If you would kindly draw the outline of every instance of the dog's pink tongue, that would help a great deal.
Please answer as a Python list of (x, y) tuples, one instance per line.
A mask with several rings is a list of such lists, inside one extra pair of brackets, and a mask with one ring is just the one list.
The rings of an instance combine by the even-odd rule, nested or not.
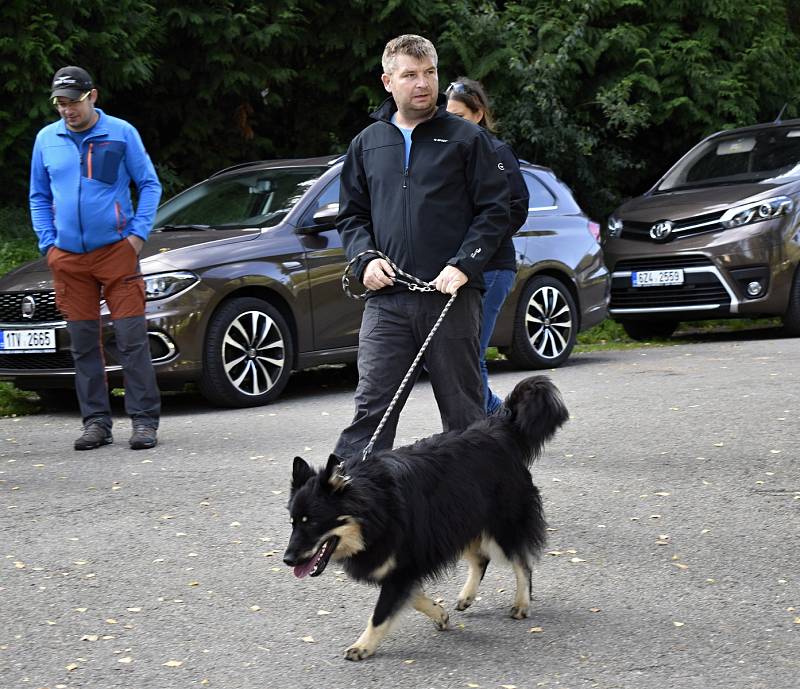
[(315, 564), (315, 560), (313, 557), (308, 563), (294, 567), (294, 575), (298, 578), (302, 578), (306, 576), (313, 570)]

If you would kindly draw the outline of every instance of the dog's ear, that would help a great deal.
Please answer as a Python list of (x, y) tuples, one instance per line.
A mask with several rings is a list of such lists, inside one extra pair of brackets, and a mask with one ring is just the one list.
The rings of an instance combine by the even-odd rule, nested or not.
[(322, 474), (323, 485), (327, 485), (333, 493), (342, 490), (349, 484), (351, 480), (350, 476), (346, 475), (344, 467), (344, 460), (332, 453)]
[(300, 456), (295, 456), (293, 464), (293, 469), (291, 485), (291, 494), (293, 494), (309, 480), (315, 476), (315, 473), (312, 467), (304, 460)]

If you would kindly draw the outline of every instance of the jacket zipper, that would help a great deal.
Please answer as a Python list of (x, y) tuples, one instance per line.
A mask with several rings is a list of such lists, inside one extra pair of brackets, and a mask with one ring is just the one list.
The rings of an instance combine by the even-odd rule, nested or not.
[(82, 148), (69, 134), (68, 136), (75, 146), (79, 159), (79, 173), (77, 193), (77, 206), (78, 224), (82, 248), (84, 253), (87, 251), (84, 239), (84, 236), (81, 213), (81, 191), (82, 187), (81, 178), (81, 171), (83, 160)]
[(93, 143), (90, 143), (88, 148), (87, 167), (87, 178), (92, 180), (93, 176), (92, 164), (93, 148)]
[(411, 221), (411, 205), (410, 176), (410, 168), (414, 151), (413, 136), (412, 131), (412, 142), (410, 147), (408, 163), (404, 169), (404, 179), (403, 183), (405, 204), (404, 202), (405, 229), (406, 243), (408, 248), (410, 272), (415, 275), (417, 274), (414, 248), (412, 240)]

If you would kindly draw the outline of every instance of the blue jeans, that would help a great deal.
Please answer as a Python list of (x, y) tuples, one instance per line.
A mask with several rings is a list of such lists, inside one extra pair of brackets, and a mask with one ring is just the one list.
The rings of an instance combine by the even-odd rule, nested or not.
[(490, 390), (488, 382), (488, 371), (485, 356), (488, 345), (494, 330), (495, 324), (502, 306), (513, 285), (515, 277), (515, 271), (508, 269), (502, 270), (490, 270), (483, 273), (486, 289), (483, 298), (483, 317), (481, 326), (479, 363), (483, 382), (484, 396), (484, 404), (487, 414), (494, 412), (503, 401)]

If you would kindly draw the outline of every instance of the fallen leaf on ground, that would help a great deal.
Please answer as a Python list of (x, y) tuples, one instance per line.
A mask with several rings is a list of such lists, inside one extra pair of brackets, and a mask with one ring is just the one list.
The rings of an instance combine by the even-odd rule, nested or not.
[(170, 660), (166, 662), (163, 665), (167, 667), (179, 667), (183, 665), (183, 661), (174, 660)]

